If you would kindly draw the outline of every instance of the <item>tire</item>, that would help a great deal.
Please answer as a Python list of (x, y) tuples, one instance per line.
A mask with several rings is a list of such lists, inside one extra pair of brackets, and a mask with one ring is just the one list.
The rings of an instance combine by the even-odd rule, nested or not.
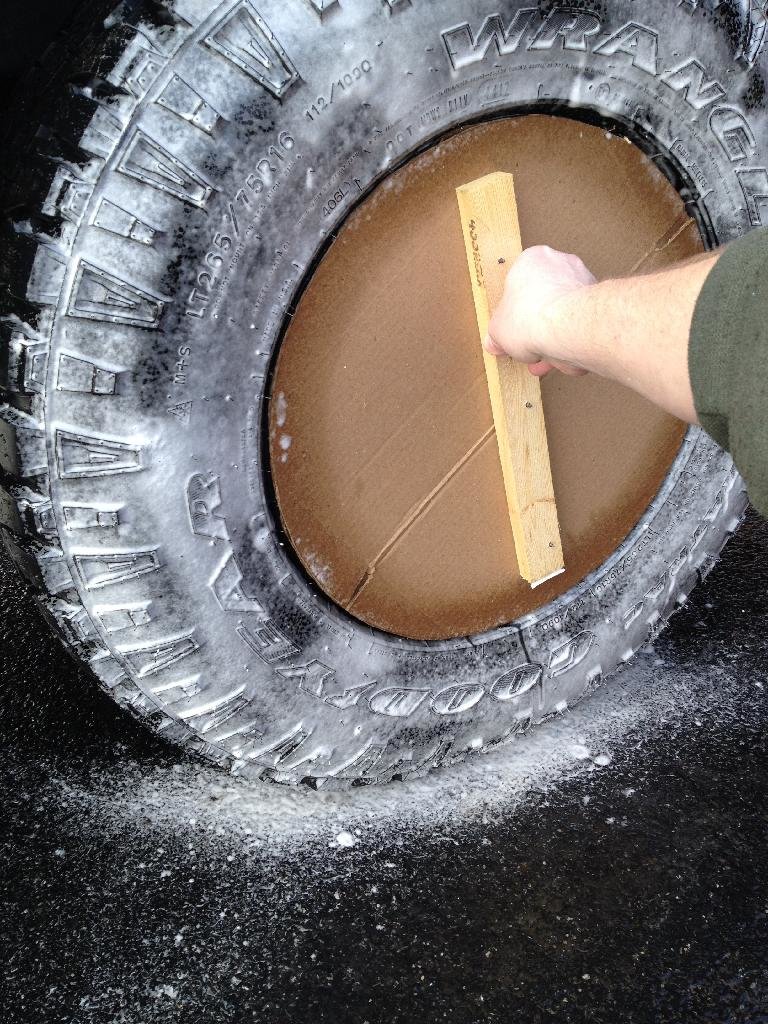
[(463, 124), (506, 111), (565, 111), (624, 131), (645, 148), (680, 189), (709, 246), (732, 239), (768, 217), (768, 134), (760, 60), (765, 23), (748, 5), (662, 2), (546, 3), (537, 10), (515, 2), (396, 0), (179, 0), (174, 6), (125, 4), (101, 26), (93, 3), (48, 72), (33, 72), (47, 121), (24, 101), (8, 144), (14, 234), (4, 258), (9, 286), (2, 384), (0, 534), (10, 556), (41, 589), (40, 600), (67, 645), (115, 699), (162, 735), (237, 775), (293, 783), (366, 784), (419, 774), (502, 742), (576, 703), (658, 632), (710, 567), (745, 510), (745, 490), (729, 459), (698, 429), (690, 429), (663, 487), (636, 528), (606, 563), (550, 606), (491, 633), (446, 642), (414, 642), (375, 632), (332, 606), (307, 579), (280, 541), (263, 465), (264, 395), (284, 319), (327, 240), (353, 208), (351, 193), (330, 210), (328, 201), (345, 178), (357, 178), (361, 195), (417, 151)]

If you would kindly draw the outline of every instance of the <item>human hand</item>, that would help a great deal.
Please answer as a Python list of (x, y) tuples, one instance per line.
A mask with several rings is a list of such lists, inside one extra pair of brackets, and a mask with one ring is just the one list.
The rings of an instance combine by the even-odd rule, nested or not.
[(507, 355), (528, 365), (530, 372), (541, 377), (554, 368), (570, 375), (582, 375), (588, 371), (578, 363), (576, 355), (568, 346), (569, 326), (568, 299), (577, 292), (596, 283), (596, 279), (578, 256), (557, 251), (547, 246), (533, 246), (523, 251), (513, 264), (507, 276), (503, 298), (492, 318), (484, 345), (488, 352), (495, 355)]

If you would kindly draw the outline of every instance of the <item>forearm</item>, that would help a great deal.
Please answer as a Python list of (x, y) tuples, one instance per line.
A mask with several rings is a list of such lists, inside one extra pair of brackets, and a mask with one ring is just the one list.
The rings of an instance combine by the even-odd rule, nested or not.
[(527, 363), (531, 372), (540, 377), (554, 368), (568, 374), (593, 372), (622, 383), (687, 422), (700, 423), (719, 445), (730, 451), (757, 507), (768, 514), (768, 329), (765, 312), (768, 308), (768, 227), (754, 230), (728, 246), (658, 273), (598, 282), (578, 257), (543, 246), (530, 247), (517, 258), (507, 277), (504, 295), (491, 321), (486, 347), (489, 352)]
[(608, 280), (575, 290), (553, 303), (547, 317), (549, 328), (542, 358), (570, 363), (628, 386), (679, 418), (692, 423), (697, 422), (688, 369), (688, 339), (695, 305), (705, 280), (720, 255), (716, 251), (661, 272), (624, 279)]

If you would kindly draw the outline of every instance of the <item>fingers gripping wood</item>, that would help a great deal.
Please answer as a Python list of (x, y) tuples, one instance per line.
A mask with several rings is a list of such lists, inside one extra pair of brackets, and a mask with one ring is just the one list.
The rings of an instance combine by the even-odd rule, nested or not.
[[(564, 565), (558, 518), (554, 494), (539, 380), (531, 374), (526, 366), (507, 357), (496, 357), (483, 351), (490, 397), (512, 529), (521, 576), (534, 587), (563, 571)], [(493, 311), (501, 300), (509, 267), (522, 250), (513, 177), (507, 173), (494, 173), (458, 188), (457, 194), (481, 341), (485, 338)]]

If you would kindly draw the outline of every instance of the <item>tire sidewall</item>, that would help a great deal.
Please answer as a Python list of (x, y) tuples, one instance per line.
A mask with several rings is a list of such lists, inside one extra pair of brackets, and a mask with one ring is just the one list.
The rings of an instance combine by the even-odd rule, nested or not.
[[(233, 4), (188, 4), (199, 15), (178, 44), (168, 41), (155, 77), (136, 78), (141, 95), (94, 180), (63, 276), (51, 348), (51, 367), (72, 351), (114, 368), (129, 382), (108, 401), (51, 387), (46, 400), (52, 495), (61, 547), (99, 647), (94, 667), (117, 697), (168, 728), (168, 734), (244, 773), (294, 780), (305, 776), (378, 779), (415, 771), (495, 743), (574, 703), (656, 632), (708, 564), (732, 523), (739, 484), (730, 461), (701, 431), (691, 430), (661, 491), (637, 527), (608, 561), (578, 586), (532, 616), (482, 636), (422, 644), (376, 632), (340, 611), (304, 576), (283, 540), (274, 512), (264, 448), (270, 373), (287, 316), (323, 252), (352, 210), (387, 174), (433, 142), (477, 120), (529, 111), (572, 112), (616, 126), (632, 124), (634, 136), (677, 182), (709, 243), (728, 241), (761, 221), (762, 152), (768, 142), (764, 109), (744, 104), (757, 72), (713, 18), (658, 2), (643, 5), (641, 26), (632, 2), (602, 4), (599, 14), (554, 4), (544, 15), (507, 2), (498, 17), (506, 33), (477, 48), (497, 9), (480, 2), (392, 2), (359, 10), (333, 4), (322, 18), (311, 3), (250, 5), (277, 38), (296, 79), (279, 99), (205, 43), (232, 14)], [(157, 330), (70, 317), (81, 259), (132, 282), (163, 305)], [(200, 209), (119, 170), (137, 130), (159, 141), (211, 186)], [(66, 480), (57, 437), (61, 433), (118, 438), (142, 450), (142, 473)], [(82, 559), (113, 550), (157, 553), (157, 571), (94, 590), (87, 585)], [(96, 213), (105, 197), (158, 228), (157, 242), (142, 248), (99, 230)], [(210, 134), (158, 103), (174, 74), (193, 87), (219, 116)], [(119, 537), (70, 530), (63, 509), (87, 502), (124, 508)], [(110, 609), (149, 602), (152, 611), (143, 633), (110, 630)], [(183, 636), (195, 638), (182, 656), (155, 672), (142, 654)], [(716, 99), (706, 103), (678, 69), (700, 67)], [(131, 52), (116, 73), (126, 78), (141, 56)], [(513, 47), (515, 16), (525, 29)]]

